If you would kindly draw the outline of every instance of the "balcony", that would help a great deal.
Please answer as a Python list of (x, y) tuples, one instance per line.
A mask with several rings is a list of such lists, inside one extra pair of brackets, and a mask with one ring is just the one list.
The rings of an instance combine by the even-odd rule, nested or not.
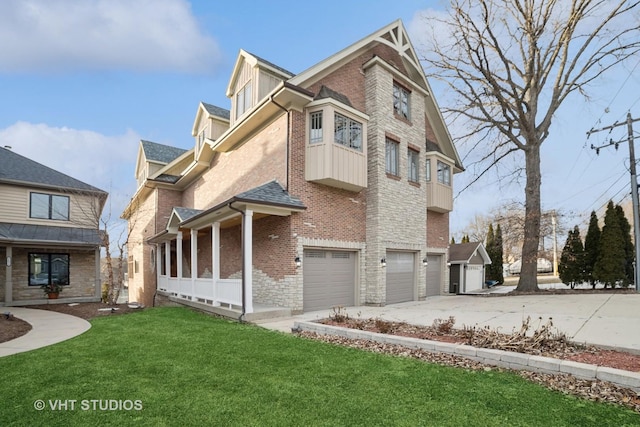
[(443, 213), (453, 211), (453, 191), (451, 186), (443, 184), (439, 182), (426, 182), (427, 200), (427, 209), (433, 211)]
[(358, 192), (367, 187), (367, 163), (366, 154), (332, 142), (326, 142), (317, 144), (307, 145), (306, 154), (305, 179), (310, 181), (355, 192)]

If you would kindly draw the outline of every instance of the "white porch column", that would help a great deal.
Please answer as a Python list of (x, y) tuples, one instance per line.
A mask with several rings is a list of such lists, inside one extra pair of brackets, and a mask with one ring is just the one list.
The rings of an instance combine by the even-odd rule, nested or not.
[(183, 269), (182, 260), (182, 244), (183, 240), (181, 231), (178, 231), (177, 236), (176, 245), (177, 261), (176, 259), (177, 265), (177, 278), (180, 280), (178, 281), (182, 280)]
[(160, 243), (155, 245), (156, 255), (155, 265), (156, 271), (156, 276), (158, 280), (161, 275), (162, 258), (161, 255), (161, 247)]
[(6, 268), (5, 293), (4, 301), (7, 306), (11, 305), (12, 301), (12, 287), (13, 289), (12, 280), (12, 267), (14, 262), (12, 254), (12, 246), (6, 246), (6, 258), (5, 262)]
[(212, 250), (212, 281), (214, 301), (214, 305), (218, 306), (220, 305), (217, 301), (217, 284), (220, 278), (220, 222), (215, 222), (212, 226), (212, 240), (211, 244)]
[(195, 280), (197, 277), (198, 266), (197, 265), (197, 249), (198, 245), (197, 236), (197, 230), (191, 229), (190, 233), (191, 235), (191, 294), (192, 298), (195, 298)]
[(243, 243), (244, 251), (244, 261), (245, 297), (245, 313), (253, 313), (252, 273), (252, 267), (253, 263), (252, 256), (252, 223), (253, 211), (248, 209), (245, 212), (243, 226), (244, 228), (243, 233), (244, 239)]
[(100, 302), (102, 299), (102, 293), (101, 270), (101, 264), (100, 247), (96, 247), (94, 251), (95, 278), (94, 295)]

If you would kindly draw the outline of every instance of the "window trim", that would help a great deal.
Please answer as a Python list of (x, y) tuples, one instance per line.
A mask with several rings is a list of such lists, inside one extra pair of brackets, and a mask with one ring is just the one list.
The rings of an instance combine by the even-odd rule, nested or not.
[[(31, 191), (29, 199), (29, 219), (38, 219), (60, 221), (69, 221), (70, 217), (70, 198), (69, 196)], [(34, 208), (34, 202), (33, 195), (48, 196), (48, 212), (46, 217), (42, 216), (34, 216), (33, 206)], [(54, 213), (58, 212), (54, 210), (54, 198), (58, 199), (62, 199), (66, 200), (66, 211), (61, 218), (54, 218)]]
[[(396, 177), (400, 177), (400, 163), (399, 159), (400, 149), (400, 143), (386, 136), (385, 141), (385, 170), (388, 175)], [(389, 156), (390, 152), (389, 147), (394, 147), (395, 160), (392, 168), (390, 168), (390, 157)], [(394, 159), (391, 159), (393, 161)]]
[[(52, 277), (55, 272), (52, 267), (53, 266), (52, 262), (53, 258), (58, 257), (62, 257), (66, 258), (66, 275), (67, 279), (66, 283), (60, 283), (60, 285), (65, 286), (70, 286), (70, 272), (71, 256), (67, 253), (63, 253), (29, 252), (27, 256), (27, 262), (28, 274), (27, 278), (28, 286), (41, 286), (53, 283), (52, 282)], [(31, 263), (32, 256), (37, 256), (41, 258), (47, 258), (47, 262), (49, 266), (49, 270), (47, 274), (47, 283), (32, 283), (32, 261)], [(42, 272), (36, 274), (43, 274)]]

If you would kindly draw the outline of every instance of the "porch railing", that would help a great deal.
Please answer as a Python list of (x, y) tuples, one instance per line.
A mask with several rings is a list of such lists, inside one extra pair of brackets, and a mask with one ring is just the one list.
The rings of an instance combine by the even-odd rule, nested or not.
[(173, 295), (179, 298), (191, 300), (197, 300), (214, 305), (226, 304), (242, 306), (242, 283), (241, 279), (202, 279), (178, 278), (163, 276), (158, 277), (158, 289)]

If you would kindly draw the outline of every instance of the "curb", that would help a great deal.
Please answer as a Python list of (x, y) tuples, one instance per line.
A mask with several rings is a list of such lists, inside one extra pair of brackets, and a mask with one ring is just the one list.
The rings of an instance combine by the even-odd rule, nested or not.
[(293, 329), (297, 331), (305, 331), (312, 332), (322, 335), (333, 335), (351, 339), (362, 339), (386, 344), (399, 345), (415, 349), (419, 349), (434, 353), (444, 353), (453, 354), (471, 359), (488, 365), (517, 370), (527, 370), (552, 374), (563, 373), (572, 375), (579, 378), (590, 380), (596, 379), (610, 382), (618, 386), (631, 389), (640, 393), (640, 373), (560, 359), (501, 350), (478, 348), (463, 344), (457, 344), (377, 333), (328, 325), (313, 322), (295, 321)]

